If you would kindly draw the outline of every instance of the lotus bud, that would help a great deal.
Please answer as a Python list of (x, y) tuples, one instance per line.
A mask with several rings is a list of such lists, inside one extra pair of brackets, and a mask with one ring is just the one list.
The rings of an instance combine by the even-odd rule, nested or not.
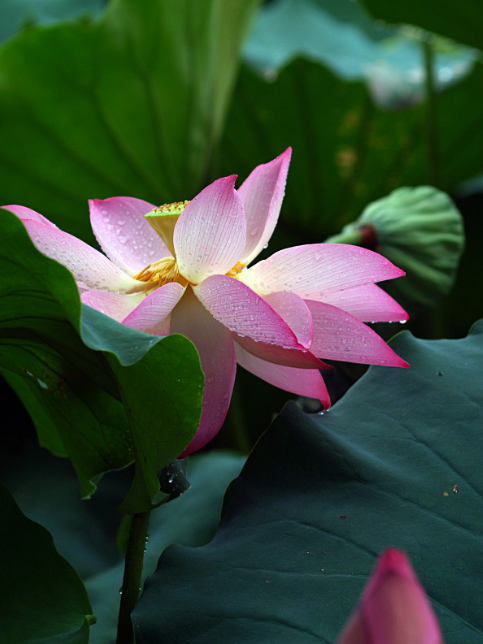
[(346, 625), (336, 644), (444, 644), (439, 625), (427, 596), (404, 552), (394, 549), (388, 549), (381, 556), (363, 592), (360, 603)]
[(345, 227), (340, 234), (329, 238), (327, 242), (356, 244), (377, 251), (406, 271), (406, 277), (391, 288), (391, 294), (409, 309), (413, 305), (430, 307), (449, 292), (454, 282), (465, 240), (462, 216), (447, 194), (429, 185), (415, 188), (399, 188), (389, 195), (370, 204), (358, 219)]

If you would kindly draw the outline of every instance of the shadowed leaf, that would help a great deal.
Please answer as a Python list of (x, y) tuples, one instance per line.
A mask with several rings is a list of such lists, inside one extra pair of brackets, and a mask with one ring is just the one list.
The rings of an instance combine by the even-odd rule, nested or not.
[(89, 640), (89, 625), (92, 620), (92, 609), (83, 583), (68, 562), (59, 555), (47, 530), (23, 515), (6, 488), (0, 485), (0, 508), (2, 519), (0, 526), (0, 565), (2, 573), (2, 582), (0, 590), (0, 601), (2, 608), (0, 635), (1, 641), (10, 644), (24, 644), (28, 642), (55, 642), (59, 644), (86, 644)]
[(447, 644), (482, 644), (483, 622), (480, 599), (483, 592), (483, 477), (481, 462), (483, 406), (482, 385), (483, 325), (480, 321), (465, 340), (422, 341), (405, 332), (396, 336), (391, 346), (412, 365), (406, 370), (372, 367), (327, 414), (309, 416), (291, 402), (257, 444), (241, 474), (228, 489), (221, 527), (211, 543), (199, 549), (172, 546), (162, 555), (156, 573), (148, 579), (134, 616), (138, 644), (154, 644), (162, 636), (173, 644), (219, 641), (225, 644), (333, 642), (352, 610), (380, 552), (391, 545), (406, 550), (435, 607)]

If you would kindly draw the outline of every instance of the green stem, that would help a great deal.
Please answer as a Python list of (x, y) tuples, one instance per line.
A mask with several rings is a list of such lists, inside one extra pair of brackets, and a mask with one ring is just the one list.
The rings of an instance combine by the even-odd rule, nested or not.
[(426, 117), (426, 138), (429, 178), (431, 184), (437, 187), (439, 184), (439, 148), (437, 118), (437, 102), (434, 72), (434, 52), (432, 42), (432, 36), (428, 33), (422, 44), (424, 57), (425, 75)]
[(252, 448), (252, 444), (247, 432), (246, 424), (242, 401), (242, 397), (240, 389), (240, 385), (238, 382), (238, 386), (235, 385), (233, 392), (231, 404), (232, 409), (231, 420), (232, 418), (233, 436), (236, 441), (236, 448), (244, 454), (249, 454)]
[(150, 512), (144, 512), (146, 513), (136, 514), (132, 517), (126, 553), (124, 573), (118, 621), (117, 639), (115, 644), (132, 644), (135, 642), (131, 614), (138, 600), (140, 591), (143, 562), (150, 517)]

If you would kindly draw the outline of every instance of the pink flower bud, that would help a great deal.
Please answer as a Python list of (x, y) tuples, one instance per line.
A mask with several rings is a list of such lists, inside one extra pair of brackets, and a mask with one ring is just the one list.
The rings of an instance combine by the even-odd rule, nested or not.
[(343, 630), (338, 640), (338, 644), (444, 644), (440, 628), (427, 596), (414, 571), (405, 553), (395, 549), (388, 549), (381, 556), (363, 592), (360, 603)]

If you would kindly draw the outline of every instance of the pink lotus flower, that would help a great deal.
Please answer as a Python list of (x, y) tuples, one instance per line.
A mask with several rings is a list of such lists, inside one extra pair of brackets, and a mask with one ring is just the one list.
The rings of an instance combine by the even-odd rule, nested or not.
[(444, 644), (440, 628), (429, 601), (405, 553), (395, 549), (388, 549), (381, 556), (362, 595), (360, 604), (350, 619), (338, 640), (338, 644)]
[(291, 154), (290, 148), (272, 162), (257, 167), (237, 191), (234, 187), (236, 175), (222, 178), (209, 185), (190, 202), (177, 203), (159, 208), (137, 198), (119, 197), (89, 201), (92, 228), (105, 255), (63, 231), (41, 215), (23, 206), (5, 206), (21, 218), (38, 250), (64, 264), (76, 278), (83, 302), (128, 326), (157, 335), (180, 333), (192, 340), (199, 352), (205, 377), (204, 405), (199, 429), (183, 456), (201, 448), (216, 435), (226, 416), (232, 393), (237, 363), (264, 380), (287, 391), (321, 400), (326, 409), (331, 404), (319, 370), (329, 367), (317, 358), (402, 367), (408, 366), (375, 332), (365, 325), (364, 321), (404, 321), (408, 315), (375, 282), (399, 277), (405, 273), (379, 254), (358, 247), (334, 244), (314, 244), (286, 249), (247, 269), (271, 238), (280, 211)]

